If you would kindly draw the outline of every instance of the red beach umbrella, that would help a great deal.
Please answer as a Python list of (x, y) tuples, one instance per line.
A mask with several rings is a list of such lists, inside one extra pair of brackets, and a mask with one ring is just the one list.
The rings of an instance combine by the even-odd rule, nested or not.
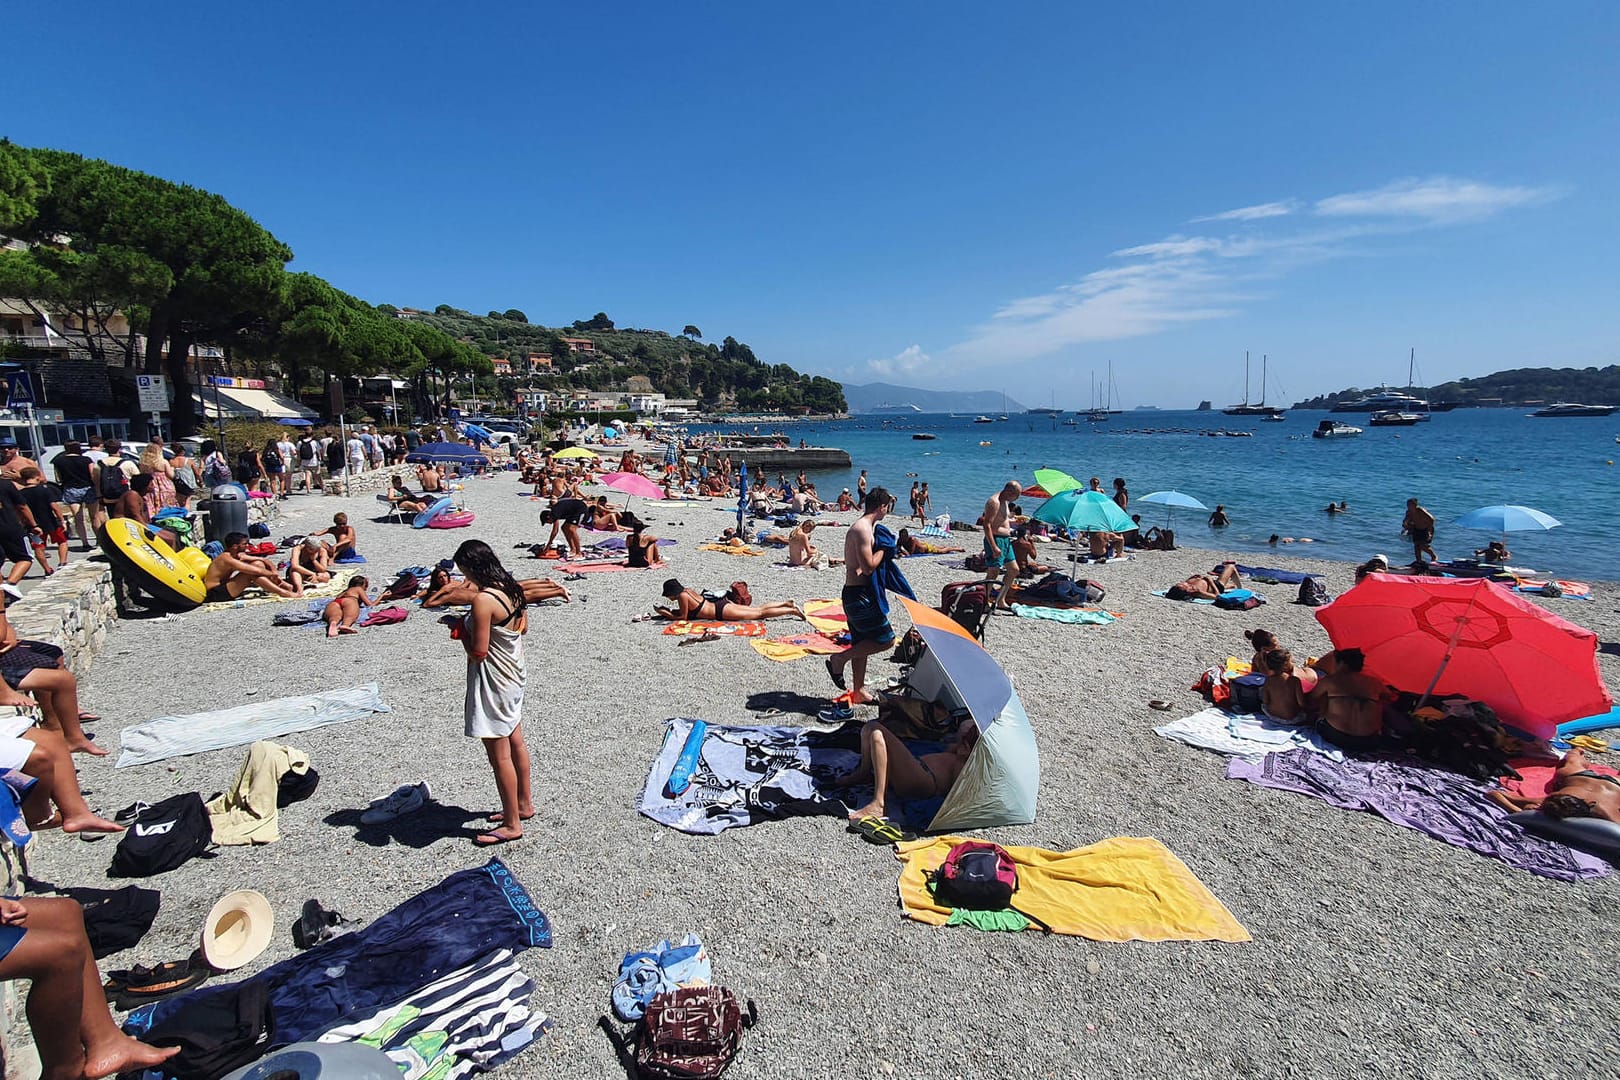
[(1434, 694), (1460, 693), (1489, 705), (1505, 721), (1541, 737), (1551, 737), (1558, 723), (1607, 711), (1613, 704), (1597, 666), (1597, 636), (1489, 580), (1370, 575), (1334, 602), (1315, 611), (1336, 648), (1360, 648), (1365, 654), (1367, 671), (1398, 688)]

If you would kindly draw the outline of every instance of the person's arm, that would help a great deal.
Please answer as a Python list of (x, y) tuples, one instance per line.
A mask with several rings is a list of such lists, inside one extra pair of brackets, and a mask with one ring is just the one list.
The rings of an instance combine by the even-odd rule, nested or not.
[(490, 631), (493, 613), (494, 598), (486, 593), (481, 592), (472, 600), (468, 631), (461, 639), (470, 662), (479, 664), (487, 657), (490, 637)]

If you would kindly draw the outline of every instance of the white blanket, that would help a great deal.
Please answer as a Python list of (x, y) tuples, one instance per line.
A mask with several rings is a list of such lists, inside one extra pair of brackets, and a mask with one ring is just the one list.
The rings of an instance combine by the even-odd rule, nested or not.
[(205, 713), (162, 717), (121, 731), (122, 753), (115, 767), (121, 768), (240, 745), (355, 720), (392, 710), (380, 699), (379, 686), (376, 682), (341, 690), (254, 703)]
[(1156, 727), (1155, 732), (1164, 738), (1254, 762), (1271, 753), (1302, 748), (1325, 755), (1336, 761), (1343, 761), (1342, 751), (1323, 740), (1311, 727), (1286, 725), (1259, 715), (1232, 714), (1215, 707), (1211, 707), (1191, 716)]

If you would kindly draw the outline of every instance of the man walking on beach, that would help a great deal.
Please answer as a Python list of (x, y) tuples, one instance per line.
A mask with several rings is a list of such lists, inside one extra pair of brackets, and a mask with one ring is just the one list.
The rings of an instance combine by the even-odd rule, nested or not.
[(1434, 516), (1419, 504), (1417, 498), (1409, 498), (1405, 515), (1402, 522), (1402, 531), (1408, 534), (1413, 546), (1414, 554), (1414, 564), (1422, 562), (1426, 551), (1430, 561), (1438, 561), (1432, 545), (1436, 523)]
[(868, 489), (868, 484), (867, 471), (862, 469), (858, 478), (856, 490), (856, 500), (860, 505), (864, 507)]
[(1002, 578), (1002, 584), (992, 609), (993, 613), (1011, 615), (1012, 586), (1018, 571), (1016, 558), (1012, 549), (1010, 521), (1010, 507), (1022, 494), (1022, 485), (1015, 481), (1009, 481), (999, 492), (991, 497), (985, 505), (981, 521), (983, 531), (987, 580), (994, 581), (999, 574)]
[(875, 527), (894, 505), (894, 499), (885, 488), (877, 487), (869, 493), (863, 505), (863, 514), (851, 526), (846, 534), (844, 554), (846, 573), (841, 599), (852, 643), (848, 650), (827, 659), (826, 668), (836, 687), (845, 690), (844, 667), (850, 665), (854, 681), (849, 685), (848, 699), (851, 705), (867, 703), (871, 700), (864, 691), (868, 657), (889, 648), (896, 637), (883, 607), (878, 601), (871, 576), (883, 560), (883, 553), (875, 543)]

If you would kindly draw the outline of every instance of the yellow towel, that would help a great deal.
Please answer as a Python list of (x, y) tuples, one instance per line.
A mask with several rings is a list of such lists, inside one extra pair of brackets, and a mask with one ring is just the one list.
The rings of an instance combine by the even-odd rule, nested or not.
[(810, 625), (821, 633), (834, 636), (848, 631), (849, 627), (843, 609), (841, 601), (829, 600), (808, 600), (803, 605)]
[[(1118, 837), (1064, 853), (1016, 845), (1005, 847), (1018, 866), (1019, 886), (1012, 905), (1045, 921), (1054, 932), (1113, 942), (1187, 940), (1250, 941), (1251, 937), (1231, 913), (1166, 846), (1152, 838)], [(926, 886), (926, 873), (940, 867), (951, 847), (968, 837), (949, 836), (898, 843), (897, 858), (904, 864), (898, 884), (903, 911), (909, 918), (935, 925), (945, 925), (952, 910), (936, 904)]]
[(308, 586), (301, 597), (282, 597), (269, 594), (255, 586), (247, 589), (239, 600), (204, 603), (194, 610), (201, 611), (231, 610), (239, 606), (255, 606), (272, 603), (285, 604), (298, 602), (303, 600), (335, 597), (347, 588), (350, 578), (359, 571), (346, 570), (333, 570), (331, 580), (327, 583)]
[(824, 655), (836, 654), (845, 651), (846, 647), (835, 644), (821, 635), (817, 634), (779, 639), (751, 639), (749, 643), (758, 653), (770, 660), (781, 662), (789, 662), (811, 654)]
[(737, 556), (762, 556), (764, 552), (752, 549), (745, 546), (737, 546), (722, 544), (704, 544), (699, 546), (700, 550), (710, 551)]

